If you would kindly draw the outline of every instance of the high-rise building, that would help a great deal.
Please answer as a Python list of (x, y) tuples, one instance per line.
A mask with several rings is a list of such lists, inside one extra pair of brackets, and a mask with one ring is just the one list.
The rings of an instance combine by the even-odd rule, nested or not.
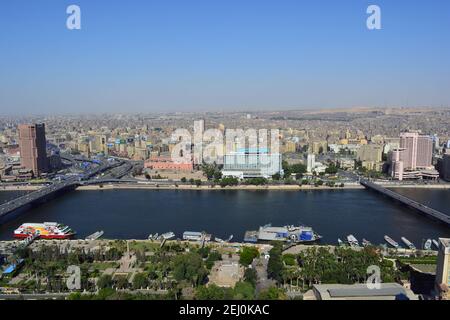
[(404, 178), (416, 178), (421, 177), (437, 178), (437, 174), (432, 165), (433, 147), (433, 139), (429, 136), (421, 135), (417, 132), (406, 132), (400, 134), (400, 147), (392, 151), (391, 158), (391, 176), (401, 180)]
[(439, 292), (442, 299), (449, 299), (450, 276), (450, 239), (446, 238), (439, 238), (439, 245), (437, 262), (436, 277), (436, 283), (437, 291)]
[(21, 166), (27, 169), (32, 170), (34, 175), (38, 176), (48, 171), (48, 162), (46, 150), (45, 124), (23, 124), (19, 126), (19, 144), (20, 150)]
[(428, 168), (432, 166), (432, 161), (433, 141), (430, 136), (419, 135), (419, 132), (406, 132), (400, 134), (400, 149), (405, 149), (400, 160), (404, 162), (404, 170), (415, 170), (418, 168)]

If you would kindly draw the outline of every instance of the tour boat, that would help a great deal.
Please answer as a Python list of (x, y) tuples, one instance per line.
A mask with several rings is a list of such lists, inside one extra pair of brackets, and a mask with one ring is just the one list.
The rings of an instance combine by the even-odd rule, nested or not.
[(314, 242), (319, 241), (322, 237), (314, 231), (311, 227), (305, 226), (296, 226), (290, 225), (282, 227), (274, 227), (270, 224), (261, 227), (256, 231), (248, 231), (245, 233), (244, 240), (246, 242), (271, 241), (279, 241), (295, 243), (310, 243)]
[(14, 238), (24, 239), (30, 237), (32, 234), (41, 239), (68, 239), (72, 237), (77, 233), (69, 227), (55, 222), (46, 222), (42, 223), (24, 223), (18, 228), (14, 231)]

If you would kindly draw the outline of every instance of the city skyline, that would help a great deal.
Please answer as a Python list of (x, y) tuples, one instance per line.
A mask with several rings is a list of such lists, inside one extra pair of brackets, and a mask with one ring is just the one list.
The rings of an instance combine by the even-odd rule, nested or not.
[[(450, 25), (449, 4), (445, 1), (435, 1), (433, 7), (422, 1), (398, 1), (394, 3), (382, 0), (374, 3), (366, 1), (335, 2), (331, 1), (285, 1), (281, 4), (273, 2), (249, 2), (245, 4), (233, 2), (211, 4), (206, 2), (166, 4), (159, 2), (136, 2), (135, 6), (116, 3), (76, 1), (81, 10), (81, 30), (68, 30), (66, 26), (68, 2), (56, 4), (46, 0), (31, 4), (23, 1), (8, 2), (1, 11), (0, 28), (11, 31), (4, 34), (5, 47), (2, 52), (0, 84), (0, 103), (3, 114), (49, 114), (121, 112), (164, 112), (285, 110), (330, 108), (415, 106), (449, 107), (450, 103), (450, 79), (449, 46), (446, 31)], [(366, 25), (367, 6), (377, 4), (381, 10), (382, 30), (369, 30)]]

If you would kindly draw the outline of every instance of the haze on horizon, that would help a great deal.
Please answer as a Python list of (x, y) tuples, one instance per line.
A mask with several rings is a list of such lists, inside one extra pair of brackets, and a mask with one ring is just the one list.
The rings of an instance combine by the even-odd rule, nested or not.
[[(0, 114), (50, 114), (152, 112), (167, 112), (281, 110), (327, 108), (415, 106), (450, 107), (450, 3), (446, 0), (425, 1), (345, 0), (219, 1), (140, 1), (97, 1), (5, 0), (0, 11), (0, 29), (3, 46), (0, 51)], [(71, 4), (80, 5), (82, 14), (82, 30), (66, 29), (66, 7)], [(382, 12), (382, 30), (371, 31), (366, 28), (367, 8), (371, 4), (380, 5)]]

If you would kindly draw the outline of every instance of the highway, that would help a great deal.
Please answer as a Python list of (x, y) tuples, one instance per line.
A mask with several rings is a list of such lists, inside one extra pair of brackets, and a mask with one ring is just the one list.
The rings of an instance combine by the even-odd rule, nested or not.
[(28, 193), (23, 196), (14, 199), (1, 205), (0, 206), (0, 223), (4, 222), (9, 214), (19, 209), (36, 204), (57, 193), (74, 189), (78, 186), (87, 183), (101, 183), (102, 179), (91, 179), (104, 172), (110, 171), (106, 177), (118, 179), (128, 174), (133, 167), (133, 165), (123, 160), (118, 161), (110, 162), (103, 162), (98, 166), (79, 175), (71, 176), (60, 182), (53, 183), (34, 192)]

